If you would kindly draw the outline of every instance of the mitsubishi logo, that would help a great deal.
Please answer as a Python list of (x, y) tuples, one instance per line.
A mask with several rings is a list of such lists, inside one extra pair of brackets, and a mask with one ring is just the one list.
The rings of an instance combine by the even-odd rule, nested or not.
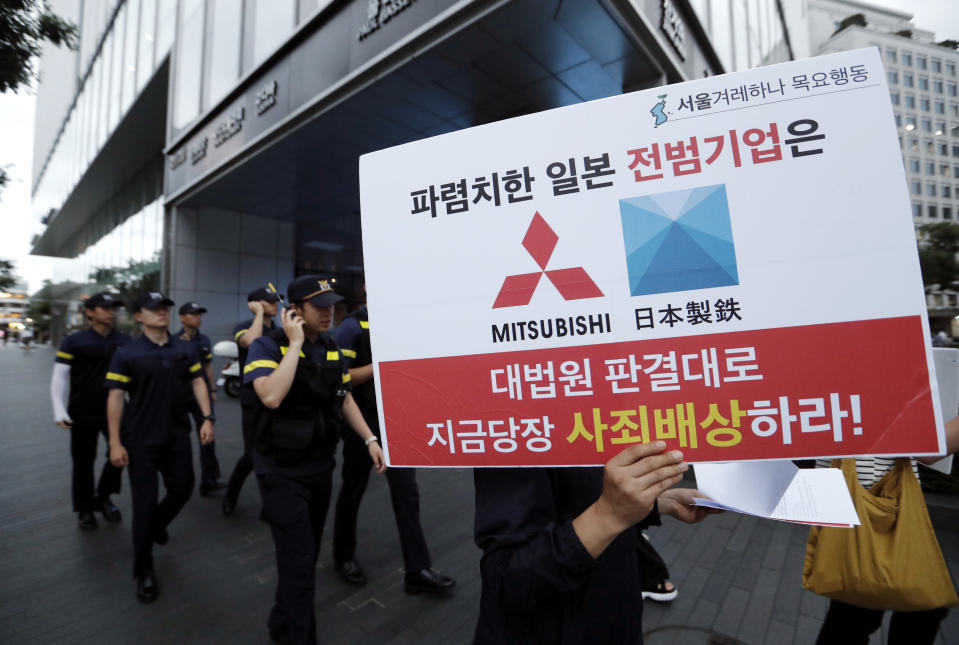
[(582, 267), (576, 267), (552, 270), (545, 270), (558, 241), (558, 237), (542, 216), (536, 212), (523, 240), (522, 245), (541, 269), (539, 272), (507, 276), (492, 307), (495, 308), (528, 305), (544, 273), (565, 300), (573, 300), (600, 297), (604, 295)]

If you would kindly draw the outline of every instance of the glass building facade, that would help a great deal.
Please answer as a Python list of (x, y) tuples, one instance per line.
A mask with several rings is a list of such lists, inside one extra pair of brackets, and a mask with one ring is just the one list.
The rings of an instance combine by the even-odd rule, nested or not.
[[(198, 300), (211, 310), (211, 332), (229, 328), (245, 311), (245, 293), (265, 279), (281, 285), (300, 272), (330, 272), (356, 300), (362, 297), (362, 255), (356, 166), (364, 152), (479, 124), (637, 89), (792, 59), (785, 19), (774, 0), (639, 0), (618, 5), (600, 0), (568, 0), (551, 9), (549, 3), (487, 0), (404, 3), (362, 0), (52, 0), (53, 11), (76, 18), (81, 39), (67, 71), (62, 109), (45, 124), (39, 116), (52, 99), (40, 97), (37, 127), (56, 129), (56, 136), (37, 138), (37, 162), (33, 189), (34, 253), (68, 258), (54, 277), (75, 298), (105, 287), (118, 272), (140, 271), (177, 300)], [(667, 13), (677, 31), (665, 29)]]

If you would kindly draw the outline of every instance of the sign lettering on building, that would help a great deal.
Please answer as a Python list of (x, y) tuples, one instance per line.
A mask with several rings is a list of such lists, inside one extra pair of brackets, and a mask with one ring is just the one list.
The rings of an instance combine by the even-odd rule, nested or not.
[(263, 114), (276, 104), (277, 93), (278, 85), (276, 80), (273, 80), (257, 91), (254, 98), (255, 108), (257, 115)]
[(191, 164), (196, 164), (206, 156), (208, 144), (208, 137), (205, 136), (190, 148), (190, 154)]
[(242, 129), (242, 123), (245, 117), (245, 108), (240, 106), (228, 114), (227, 118), (216, 126), (214, 134), (214, 146), (219, 147)]
[(358, 32), (358, 40), (362, 41), (374, 33), (387, 23), (394, 17), (412, 5), (415, 0), (369, 0), (367, 15), (367, 19), (361, 26)]
[(673, 4), (672, 0), (662, 0), (662, 19), (661, 28), (668, 38), (675, 50), (682, 60), (686, 60), (687, 56), (686, 31), (687, 31), (685, 22), (677, 9)]
[(174, 170), (184, 163), (186, 159), (186, 148), (181, 148), (181, 149), (170, 155), (169, 164), (170, 170)]

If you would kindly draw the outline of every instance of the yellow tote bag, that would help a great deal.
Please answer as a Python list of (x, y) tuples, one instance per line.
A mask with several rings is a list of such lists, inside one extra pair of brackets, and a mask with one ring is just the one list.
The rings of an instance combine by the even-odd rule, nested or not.
[(841, 466), (862, 525), (852, 528), (812, 527), (807, 543), (803, 575), (803, 587), (818, 594), (856, 606), (875, 610), (916, 611), (956, 605), (959, 601), (932, 527), (918, 481), (913, 473), (910, 459), (899, 459), (894, 467), (867, 491), (857, 481), (855, 459), (833, 460), (833, 467)]

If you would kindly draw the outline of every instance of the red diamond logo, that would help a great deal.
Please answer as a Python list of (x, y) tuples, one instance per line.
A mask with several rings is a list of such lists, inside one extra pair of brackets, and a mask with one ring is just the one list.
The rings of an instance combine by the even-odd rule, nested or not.
[(506, 277), (494, 303), (493, 308), (529, 305), (543, 274), (553, 284), (565, 300), (571, 300), (602, 297), (602, 293), (586, 272), (583, 267), (576, 267), (547, 271), (546, 268), (558, 241), (558, 236), (537, 211), (523, 239), (522, 245), (542, 270), (542, 272), (512, 275)]

